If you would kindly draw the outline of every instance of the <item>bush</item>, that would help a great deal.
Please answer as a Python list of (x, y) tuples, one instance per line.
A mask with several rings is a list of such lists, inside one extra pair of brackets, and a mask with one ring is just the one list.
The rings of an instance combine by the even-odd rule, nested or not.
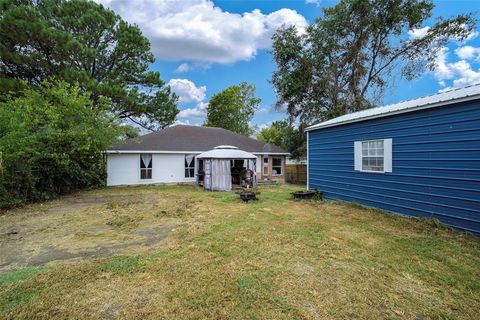
[(0, 208), (8, 208), (26, 201), (44, 200), (77, 189), (102, 185), (105, 178), (105, 167), (102, 152), (117, 139), (123, 129), (115, 119), (102, 106), (94, 108), (89, 95), (81, 92), (79, 88), (60, 82), (45, 83), (39, 88), (29, 88), (19, 97), (8, 97), (0, 105)]

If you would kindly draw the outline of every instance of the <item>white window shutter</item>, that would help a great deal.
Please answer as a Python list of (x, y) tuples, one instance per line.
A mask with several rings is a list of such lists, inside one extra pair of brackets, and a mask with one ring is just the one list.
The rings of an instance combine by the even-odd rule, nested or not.
[(354, 169), (358, 171), (360, 171), (362, 168), (362, 145), (361, 141), (355, 141), (354, 144)]
[(387, 172), (392, 172), (392, 139), (384, 139), (384, 171)]

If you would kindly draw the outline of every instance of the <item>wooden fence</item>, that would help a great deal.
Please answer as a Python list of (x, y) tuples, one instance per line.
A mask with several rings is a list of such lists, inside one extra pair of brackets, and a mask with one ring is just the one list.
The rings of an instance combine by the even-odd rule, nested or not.
[(286, 167), (286, 174), (285, 178), (286, 182), (296, 184), (306, 184), (307, 182), (307, 165), (305, 164), (287, 164)]

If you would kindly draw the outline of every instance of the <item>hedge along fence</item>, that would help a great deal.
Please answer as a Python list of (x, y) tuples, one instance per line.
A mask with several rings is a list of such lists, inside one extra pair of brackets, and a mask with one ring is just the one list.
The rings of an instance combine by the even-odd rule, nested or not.
[(286, 182), (296, 184), (306, 184), (307, 182), (307, 165), (305, 164), (287, 164), (286, 167), (286, 174), (285, 178)]

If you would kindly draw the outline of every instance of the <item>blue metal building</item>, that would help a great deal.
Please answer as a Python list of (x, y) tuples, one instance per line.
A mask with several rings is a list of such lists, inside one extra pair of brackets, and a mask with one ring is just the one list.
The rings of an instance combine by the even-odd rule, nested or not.
[(458, 229), (480, 234), (480, 84), (396, 104), (362, 111), (342, 116), (307, 128), (308, 152), (308, 188), (322, 190), (326, 198), (359, 203), (367, 206), (412, 216), (435, 218)]

